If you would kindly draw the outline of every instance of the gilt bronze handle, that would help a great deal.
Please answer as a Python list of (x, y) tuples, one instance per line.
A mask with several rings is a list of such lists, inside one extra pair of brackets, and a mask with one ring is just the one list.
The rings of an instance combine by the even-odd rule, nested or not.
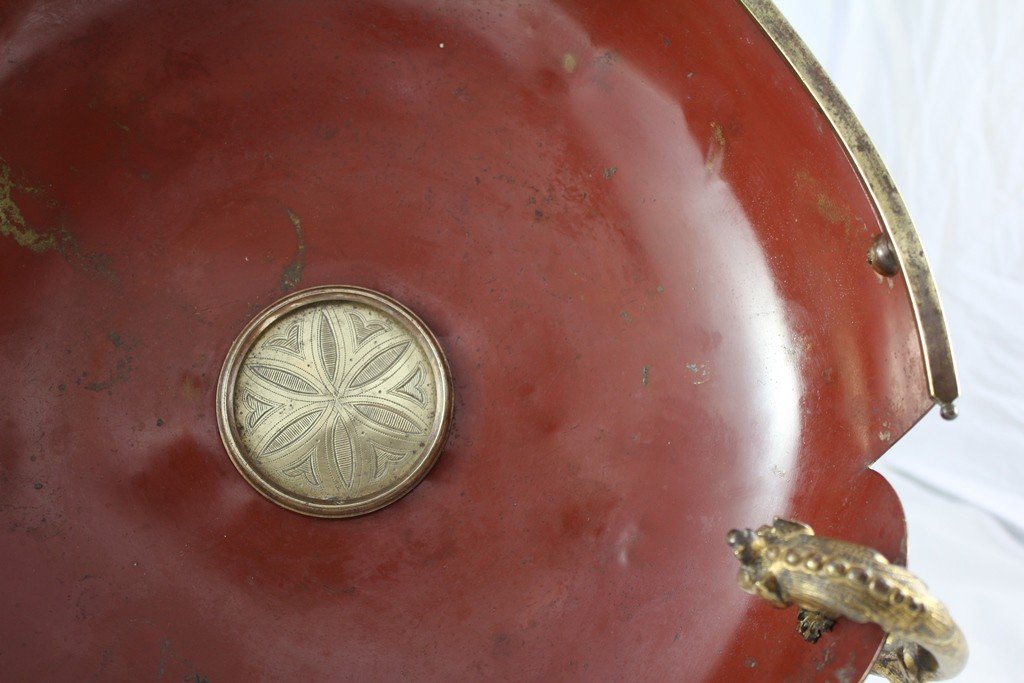
[(872, 549), (839, 540), (814, 535), (812, 528), (803, 523), (776, 518), (771, 526), (728, 532), (727, 541), (741, 564), (738, 579), (741, 588), (780, 608), (799, 605), (798, 630), (806, 640), (813, 642), (840, 617), (863, 623), (876, 622), (888, 635), (872, 672), (900, 683), (915, 683), (952, 678), (963, 670), (969, 652), (964, 636), (944, 605), (929, 594), (925, 585), (905, 568), (894, 564)]

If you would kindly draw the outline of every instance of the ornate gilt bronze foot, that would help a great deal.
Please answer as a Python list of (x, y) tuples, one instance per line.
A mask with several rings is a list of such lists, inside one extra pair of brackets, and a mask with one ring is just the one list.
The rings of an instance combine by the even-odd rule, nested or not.
[(810, 526), (776, 517), (773, 523), (754, 530), (732, 530), (726, 540), (741, 563), (738, 579), (741, 588), (766, 600), (776, 607), (800, 606), (799, 631), (806, 640), (814, 642), (841, 616), (861, 623), (872, 622), (881, 626), (889, 635), (872, 672), (899, 683), (914, 683), (951, 678), (963, 670), (968, 654), (965, 638), (943, 604), (931, 596), (922, 582), (903, 567), (890, 564), (887, 559), (871, 549), (834, 539), (816, 536)]
[(822, 634), (832, 629), (836, 620), (819, 611), (813, 610), (801, 609), (798, 614), (798, 630), (803, 638), (810, 643), (814, 643), (818, 641)]

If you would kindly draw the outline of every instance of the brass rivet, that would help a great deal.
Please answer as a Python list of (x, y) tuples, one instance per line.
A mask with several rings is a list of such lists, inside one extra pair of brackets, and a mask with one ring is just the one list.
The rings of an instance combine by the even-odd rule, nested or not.
[(886, 277), (891, 277), (900, 272), (900, 264), (894, 248), (887, 235), (881, 234), (875, 238), (868, 251), (867, 256), (868, 262), (877, 273)]

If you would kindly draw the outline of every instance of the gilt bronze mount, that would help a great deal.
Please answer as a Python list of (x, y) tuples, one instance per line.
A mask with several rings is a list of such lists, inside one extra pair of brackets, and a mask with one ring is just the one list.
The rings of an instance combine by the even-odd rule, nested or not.
[(898, 683), (918, 683), (955, 677), (964, 668), (968, 654), (965, 638), (944, 605), (929, 594), (925, 585), (905, 568), (892, 564), (875, 550), (840, 540), (817, 536), (809, 525), (776, 517), (771, 525), (729, 532), (727, 542), (741, 563), (738, 579), (740, 587), (779, 608), (799, 605), (798, 630), (805, 639), (813, 643), (841, 617), (860, 623), (875, 622), (888, 634), (872, 672)]

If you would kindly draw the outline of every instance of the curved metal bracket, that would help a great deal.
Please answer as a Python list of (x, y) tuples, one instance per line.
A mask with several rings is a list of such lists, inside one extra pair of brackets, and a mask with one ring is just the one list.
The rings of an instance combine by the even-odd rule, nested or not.
[(898, 683), (913, 683), (950, 678), (961, 672), (967, 661), (968, 651), (965, 638), (944, 605), (929, 594), (925, 585), (905, 568), (892, 564), (872, 549), (838, 540), (814, 535), (811, 526), (798, 522), (776, 518), (771, 526), (728, 532), (727, 541), (741, 564), (738, 579), (741, 588), (781, 608), (796, 604), (801, 607), (798, 629), (806, 640), (813, 642), (840, 617), (863, 623), (871, 622), (880, 625), (888, 636), (872, 672)]
[(899, 268), (906, 281), (917, 326), (930, 396), (941, 406), (941, 415), (949, 420), (956, 416), (954, 402), (959, 396), (958, 382), (951, 346), (937, 289), (922, 245), (904, 202), (877, 151), (846, 101), (798, 35), (770, 0), (739, 0), (787, 61), (828, 119), (862, 181), (875, 207), (886, 235), (891, 242)]

